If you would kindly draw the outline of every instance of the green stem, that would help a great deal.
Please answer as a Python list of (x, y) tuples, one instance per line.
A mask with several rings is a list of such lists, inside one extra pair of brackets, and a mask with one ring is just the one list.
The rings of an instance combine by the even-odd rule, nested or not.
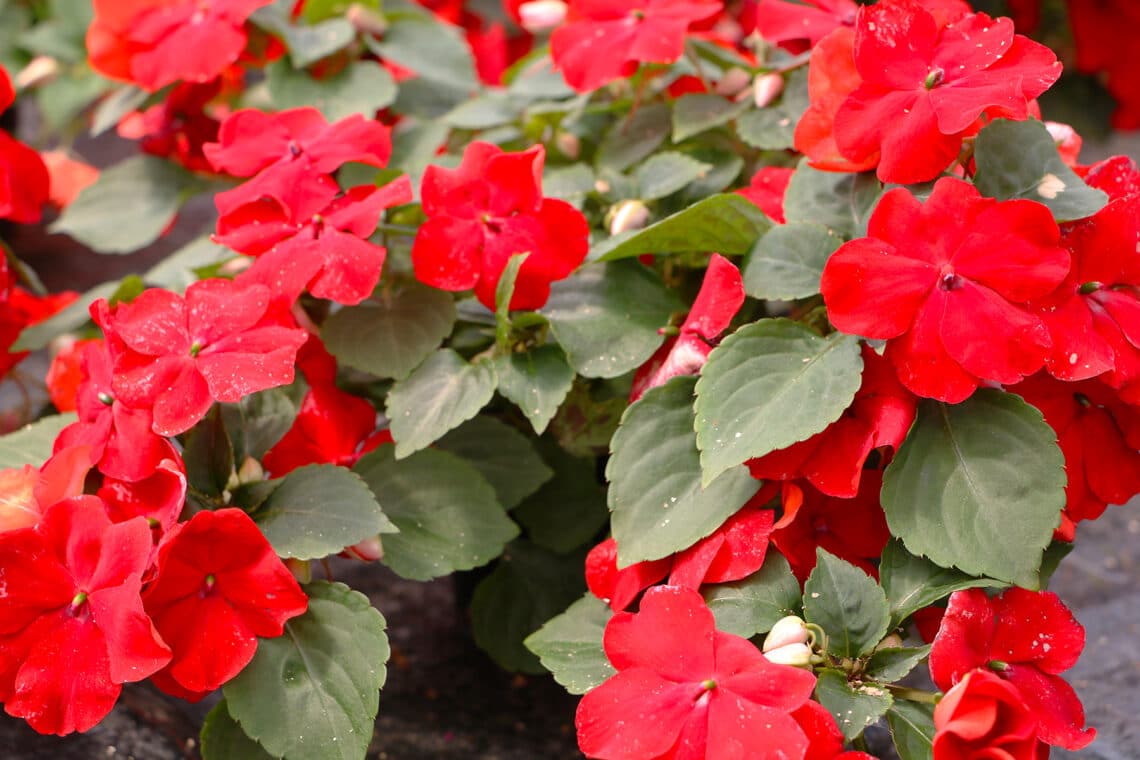
[(934, 692), (930, 692), (912, 688), (895, 685), (886, 685), (886, 687), (894, 697), (910, 701), (931, 704), (936, 704), (941, 698), (941, 694)]
[(390, 232), (403, 235), (412, 236), (416, 235), (418, 231), (417, 227), (384, 223), (380, 223), (376, 229), (383, 232)]

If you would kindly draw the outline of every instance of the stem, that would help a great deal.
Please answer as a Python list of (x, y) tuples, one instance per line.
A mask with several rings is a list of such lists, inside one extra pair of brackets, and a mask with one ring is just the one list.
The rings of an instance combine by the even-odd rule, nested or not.
[(801, 54), (784, 65), (765, 69), (765, 73), (785, 73), (802, 67), (806, 65), (810, 62), (811, 55), (810, 51)]
[(895, 697), (911, 701), (929, 704), (936, 704), (941, 698), (941, 694), (922, 690), (890, 684), (885, 686), (889, 692)]
[(378, 224), (376, 229), (383, 232), (389, 232), (409, 236), (413, 236), (417, 234), (418, 228), (412, 226), (383, 223)]

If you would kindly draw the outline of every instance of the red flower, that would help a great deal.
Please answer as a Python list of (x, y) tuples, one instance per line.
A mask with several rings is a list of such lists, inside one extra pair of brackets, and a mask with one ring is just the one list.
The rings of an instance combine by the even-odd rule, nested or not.
[(68, 340), (53, 357), (46, 374), (45, 380), (52, 403), (59, 412), (77, 411), (77, 395), (85, 377), (81, 367), (81, 355), (88, 345), (96, 344), (101, 345), (101, 339), (84, 339), (82, 340)]
[(638, 562), (620, 569), (617, 564), (617, 543), (612, 537), (593, 547), (586, 559), (586, 580), (590, 591), (617, 611), (627, 609), (642, 591), (668, 576), (670, 585), (696, 590), (706, 583), (724, 583), (742, 579), (759, 570), (763, 564), (774, 522), (772, 510), (746, 504), (714, 532), (683, 551), (659, 560)]
[(34, 526), (51, 506), (60, 501), (83, 493), (85, 479), (91, 467), (91, 451), (89, 447), (79, 446), (58, 451), (39, 468), (29, 465), (19, 468), (0, 470), (0, 533), (12, 530)]
[(0, 261), (0, 377), (4, 376), (28, 356), (28, 351), (12, 352), (8, 351), (23, 330), (28, 326), (45, 320), (75, 301), (78, 295), (73, 291), (38, 296), (16, 285), (16, 273), (9, 270), (6, 259)]
[(1040, 373), (1008, 389), (1042, 411), (1046, 422), (1055, 430), (1064, 457), (1067, 480), (1064, 519), (1060, 530), (1062, 539), (1072, 540), (1075, 522), (1098, 518), (1109, 504), (1124, 504), (1140, 491), (1140, 410), (1124, 403), (1111, 391), (1099, 382), (1062, 383)]
[(561, 69), (568, 84), (580, 93), (594, 90), (613, 80), (631, 75), (641, 62), (674, 63), (684, 54), (685, 34), (692, 23), (714, 16), (724, 8), (718, 0), (569, 0), (566, 23), (555, 30), (551, 38), (551, 54), (557, 68)]
[(306, 205), (291, 209), (269, 196), (237, 207), (220, 217), (215, 240), (241, 253), (259, 256), (244, 278), (265, 284), (277, 295), (291, 303), (306, 289), (315, 296), (351, 305), (358, 303), (370, 295), (379, 280), (387, 249), (368, 242), (367, 238), (375, 229), (384, 208), (410, 202), (413, 196), (410, 182), (405, 175), (382, 187), (358, 186), (335, 198), (310, 197)]
[(271, 4), (272, 0), (93, 0), (95, 16), (87, 33), (86, 41), (90, 65), (98, 72), (113, 79), (132, 82), (151, 92), (177, 81), (205, 82), (218, 76), (242, 54), (247, 40), (243, 27), (247, 18), (258, 8)]
[(933, 745), (933, 760), (962, 760), (966, 758), (1000, 757), (1004, 760), (1047, 760), (1049, 747), (1037, 738), (1038, 723), (1017, 689), (988, 670), (977, 669), (969, 672), (947, 693), (934, 711), (935, 733)]
[(538, 309), (548, 300), (550, 282), (567, 277), (584, 259), (588, 251), (588, 224), (583, 215), (566, 202), (542, 197), (541, 179), (545, 153), (541, 145), (522, 152), (507, 153), (492, 144), (476, 141), (467, 145), (461, 164), (455, 170), (429, 165), (424, 173), (421, 188), (423, 209), (428, 218), (418, 231), (411, 254), (417, 280), (444, 290), (459, 291), (474, 288), (477, 298), (491, 310), (495, 305), (495, 290), (500, 276), (512, 254), (529, 253), (518, 273), (510, 309)]
[(786, 222), (783, 206), (788, 185), (795, 170), (791, 168), (771, 167), (761, 167), (752, 177), (749, 187), (738, 189), (737, 193), (744, 196), (758, 207), (770, 218), (781, 225)]
[(740, 272), (731, 262), (718, 254), (713, 254), (697, 297), (677, 336), (667, 340), (635, 374), (629, 401), (634, 402), (649, 389), (665, 384), (671, 378), (683, 375), (695, 374), (704, 364), (718, 336), (725, 331), (745, 300), (744, 286)]
[(0, 699), (9, 715), (25, 718), (36, 731), (62, 735), (91, 728), (111, 710), (124, 683), (142, 680), (161, 668), (171, 656), (144, 611), (140, 597), (141, 579), (151, 553), (151, 534), (144, 519), (112, 525), (97, 498), (88, 496), (64, 500), (49, 508), (38, 526), (0, 534)]
[(875, 561), (881, 556), (890, 535), (879, 499), (882, 483), (882, 471), (868, 470), (863, 473), (858, 493), (851, 500), (825, 496), (809, 485), (785, 484), (782, 497), (784, 513), (771, 535), (771, 541), (788, 560), (793, 572), (802, 583), (816, 566), (817, 548), (822, 548), (841, 559), (859, 567), (873, 577), (878, 577)]
[(268, 638), (282, 635), (284, 622), (306, 611), (308, 598), (247, 513), (233, 508), (199, 512), (169, 533), (158, 550), (157, 576), (144, 595), (144, 604), (155, 625), (174, 653), (169, 665), (152, 679), (158, 687), (180, 696), (203, 696), (236, 676), (254, 656), (258, 637)]
[(1056, 595), (1051, 592), (1032, 592), (1014, 587), (991, 599), (980, 588), (957, 592), (952, 595), (929, 659), (930, 671), (935, 684), (945, 692), (958, 683), (970, 672), (980, 668), (992, 671), (1018, 690), (1022, 702), (1038, 720), (1038, 735), (1043, 742), (1070, 750), (1082, 749), (1094, 740), (1096, 729), (1084, 728), (1084, 711), (1074, 691), (1058, 674), (1072, 667), (1078, 659), (1085, 643), (1084, 630)]
[(959, 155), (963, 137), (985, 111), (991, 117), (1028, 118), (1028, 103), (1050, 87), (1061, 74), (1061, 65), (1049, 49), (1014, 33), (1014, 23), (1007, 18), (993, 19), (984, 14), (972, 14), (941, 28), (935, 16), (911, 0), (900, 0), (860, 8), (852, 56), (862, 82), (846, 99), (835, 114), (835, 139), (841, 155), (854, 162), (864, 162), (881, 153), (877, 174), (882, 181), (906, 184), (933, 179)]
[(1051, 344), (1045, 324), (1022, 305), (1051, 291), (1067, 276), (1071, 258), (1059, 245), (1059, 231), (1048, 209), (1036, 202), (1017, 200), (1001, 202), (983, 198), (971, 184), (954, 178), (940, 178), (928, 200), (923, 204), (902, 187), (886, 192), (870, 218), (868, 237), (847, 242), (827, 261), (820, 285), (832, 324), (844, 332), (888, 341), (885, 356), (893, 365), (902, 384), (917, 395), (954, 403), (964, 400), (983, 382), (1014, 383), (1043, 366)]
[[(41, 214), (41, 206), (48, 200), (50, 182), (48, 172), (39, 154), (33, 149), (9, 136), (6, 131), (0, 130), (0, 219), (8, 219), (21, 223), (33, 223), (39, 221)], [(0, 114), (14, 103), (15, 91), (6, 70), (0, 65)], [(4, 276), (7, 277), (5, 264)]]
[(270, 291), (255, 283), (243, 286), (223, 279), (198, 280), (187, 288), (185, 297), (158, 288), (145, 291), (134, 301), (111, 309), (103, 299), (92, 305), (92, 315), (106, 333), (113, 360), (114, 377), (112, 387), (116, 398), (131, 406), (153, 409), (153, 430), (160, 435), (172, 436), (188, 430), (204, 416), (214, 401), (236, 402), (246, 395), (292, 382), (296, 351), (307, 338), (303, 330), (261, 322), (269, 305)]
[(1068, 0), (1069, 18), (1076, 49), (1076, 68), (1083, 73), (1103, 73), (1109, 93), (1116, 99), (1118, 106), (1112, 117), (1112, 125), (1118, 129), (1128, 130), (1140, 127), (1140, 91), (1135, 74), (1135, 60), (1140, 51), (1135, 35), (1128, 32), (1140, 23), (1140, 8), (1129, 0), (1100, 0), (1096, 2), (1082, 2)]
[(789, 480), (802, 477), (823, 493), (834, 497), (851, 498), (857, 494), (864, 465), (873, 450), (884, 448), (896, 450), (905, 438), (916, 413), (916, 398), (900, 385), (889, 363), (864, 344), (862, 351), (864, 366), (861, 386), (850, 406), (841, 417), (822, 432), (806, 440), (746, 463), (753, 477), (764, 480)]
[(809, 744), (803, 729), (790, 714), (808, 702), (816, 680), (808, 671), (769, 663), (755, 646), (743, 638), (715, 630), (714, 618), (697, 591), (665, 586), (647, 591), (637, 614), (616, 613), (607, 624), (604, 640), (605, 652), (618, 673), (582, 697), (576, 716), (579, 746), (586, 755), (604, 760), (639, 760), (643, 758), (749, 758), (759, 760), (803, 756)]
[(149, 154), (173, 159), (193, 172), (212, 172), (212, 167), (203, 152), (203, 145), (217, 140), (220, 122), (205, 112), (206, 105), (222, 91), (222, 79), (217, 79), (203, 84), (183, 83), (175, 86), (161, 102), (141, 112), (135, 112), (124, 117), (117, 126), (118, 135), (128, 139), (138, 140), (140, 149)]
[(808, 0), (809, 5), (796, 4), (782, 0), (759, 0), (756, 10), (756, 31), (767, 41), (800, 52), (814, 46), (823, 38), (841, 26), (850, 27), (854, 25), (858, 5), (852, 0)]
[(1078, 170), (1090, 186), (1105, 191), (1111, 200), (1133, 196), (1140, 193), (1140, 170), (1133, 159), (1127, 156), (1117, 155)]

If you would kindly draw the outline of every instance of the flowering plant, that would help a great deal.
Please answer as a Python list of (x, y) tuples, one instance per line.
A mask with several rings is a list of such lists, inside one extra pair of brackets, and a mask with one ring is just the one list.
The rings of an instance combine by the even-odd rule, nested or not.
[[(43, 734), (89, 730), (111, 710), (124, 683), (144, 681), (187, 701), (222, 692), (201, 731), (205, 759), (364, 757), (389, 656), (384, 619), (357, 590), (313, 577), (312, 564), (338, 554), (420, 581), (489, 565), (470, 603), (477, 642), (505, 669), (552, 676), (581, 699), (575, 719), (581, 752), (601, 759), (866, 758), (865, 728), (884, 720), (902, 760), (1048, 756), (1049, 746), (1082, 749), (1096, 736), (1064, 675), (1084, 649), (1084, 631), (1047, 582), (1085, 522), (1140, 492), (1140, 169), (1125, 156), (1083, 166), (1074, 129), (1043, 120), (1039, 99), (1062, 75), (1054, 52), (962, 0), (744, 0), (507, 0), (503, 3), (301, 0), (95, 0), (79, 20), (18, 3), (29, 32), (0, 67), (0, 108), (28, 95), (64, 135), (74, 123), (137, 141), (138, 154), (100, 171), (0, 134), (0, 218), (23, 225), (55, 213), (53, 227), (101, 254), (135, 252), (163, 236), (190, 197), (213, 198), (213, 227), (148, 271), (80, 293), (46, 295), (14, 252), (3, 261), (0, 319), (8, 373), (30, 351), (52, 346), (45, 413), (0, 441), (0, 704)], [(1130, 124), (1130, 93), (1112, 60), (1108, 82)], [(1033, 3), (1013, 4), (1021, 29), (1036, 24)], [(902, 681), (927, 662), (934, 690)], [(1078, 41), (1096, 19), (1073, 7)], [(55, 88), (71, 75), (86, 82), (63, 99)]]

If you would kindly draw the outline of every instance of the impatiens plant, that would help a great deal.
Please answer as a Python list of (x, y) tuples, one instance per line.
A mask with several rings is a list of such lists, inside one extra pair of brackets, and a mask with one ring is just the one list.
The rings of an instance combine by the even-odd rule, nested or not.
[[(111, 711), (124, 685), (144, 681), (191, 702), (222, 692), (202, 731), (204, 760), (364, 758), (371, 740), (389, 652), (384, 619), (364, 595), (332, 579), (344, 562), (378, 562), (417, 582), (481, 568), (469, 608), (476, 641), (505, 670), (552, 675), (581, 700), (573, 720), (582, 754), (606, 760), (867, 760), (866, 728), (884, 723), (901, 760), (1045, 759), (1051, 746), (1080, 751), (1096, 737), (1065, 674), (1084, 649), (1084, 630), (1047, 584), (1084, 522), (1140, 494), (1140, 169), (1125, 155), (1085, 166), (1075, 128), (1043, 120), (1042, 97), (1063, 73), (1055, 52), (1022, 34), (1038, 23), (1035, 2), (1010, 3), (1016, 20), (977, 12), (964, 0), (709, 0), (456, 2), (280, 0), (99, 0), (55, 17), (55, 3), (15, 3), (17, 33), (0, 35), (0, 109), (25, 99), (63, 148), (46, 155), (0, 130), (0, 235), (42, 218), (98, 255), (141, 251), (168, 233), (191, 198), (210, 220), (192, 241), (147, 270), (76, 293), (47, 294), (15, 243), (0, 264), (0, 370), (24, 392), (25, 407), (1, 420), (32, 424), (0, 440), (0, 704), (43, 734), (88, 731)], [(1079, 69), (1106, 68), (1120, 124), (1135, 123), (1134, 79), (1107, 45), (1099, 13), (1071, 1)], [(115, 130), (138, 154), (96, 171), (67, 155), (70, 139)], [(17, 363), (40, 348), (52, 354), (43, 391)]]

